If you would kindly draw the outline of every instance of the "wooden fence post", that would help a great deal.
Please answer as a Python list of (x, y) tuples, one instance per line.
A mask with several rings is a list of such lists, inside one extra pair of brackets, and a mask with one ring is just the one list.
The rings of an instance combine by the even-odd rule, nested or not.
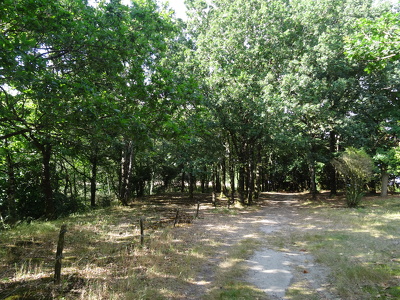
[(61, 226), (61, 230), (60, 230), (57, 248), (56, 257), (55, 267), (54, 280), (56, 284), (59, 284), (61, 280), (61, 265), (63, 256), (62, 254), (64, 246), (64, 236), (67, 231), (67, 227), (65, 224)]

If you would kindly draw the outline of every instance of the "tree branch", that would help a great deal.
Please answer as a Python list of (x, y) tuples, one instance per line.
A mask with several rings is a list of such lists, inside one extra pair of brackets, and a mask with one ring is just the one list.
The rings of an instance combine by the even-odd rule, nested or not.
[(0, 140), (4, 140), (14, 136), (20, 135), (26, 133), (30, 131), (31, 130), (27, 128), (25, 129), (24, 129), (11, 133), (1, 136), (0, 135)]

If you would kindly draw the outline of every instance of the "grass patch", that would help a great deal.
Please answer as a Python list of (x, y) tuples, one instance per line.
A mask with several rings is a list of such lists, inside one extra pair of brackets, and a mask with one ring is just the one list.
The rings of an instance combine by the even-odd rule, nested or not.
[(309, 289), (310, 288), (306, 288), (308, 282), (304, 282), (300, 281), (291, 285), (290, 289), (287, 291), (286, 295), (287, 299), (294, 300), (320, 300), (320, 296), (314, 291)]
[[(174, 237), (173, 223), (177, 205), (142, 204), (132, 208), (116, 206), (92, 211), (51, 222), (42, 222), (36, 221), (29, 224), (21, 224), (13, 229), (1, 232), (0, 241), (0, 299), (52, 299), (56, 298), (81, 299), (183, 299), (185, 291), (204, 262), (202, 254), (195, 251), (195, 241), (186, 243)], [(58, 234), (62, 224), (66, 224), (68, 231), (65, 236), (64, 258), (62, 262), (62, 283), (58, 286), (52, 282)], [(139, 217), (145, 217), (145, 246), (140, 245)], [(188, 215), (193, 215), (194, 209), (187, 204), (180, 209)], [(180, 222), (176, 227), (184, 228), (192, 225)]]

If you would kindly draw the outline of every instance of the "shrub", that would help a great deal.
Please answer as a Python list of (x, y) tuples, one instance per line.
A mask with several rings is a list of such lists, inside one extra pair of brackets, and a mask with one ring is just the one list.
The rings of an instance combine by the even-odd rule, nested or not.
[(365, 151), (361, 149), (361, 150), (350, 147), (339, 157), (333, 160), (332, 163), (341, 174), (345, 177), (346, 183), (346, 201), (348, 207), (357, 207), (359, 204), (364, 194), (365, 187), (365, 183), (370, 179), (373, 173), (373, 160)]

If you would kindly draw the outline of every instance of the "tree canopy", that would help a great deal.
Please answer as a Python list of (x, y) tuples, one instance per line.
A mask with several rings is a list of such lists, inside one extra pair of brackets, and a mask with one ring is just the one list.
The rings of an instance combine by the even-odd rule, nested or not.
[(114, 0), (91, 5), (88, 1), (56, 0), (4, 0), (0, 14), (2, 32), (0, 42), (0, 214), (11, 222), (18, 219), (43, 217), (52, 218), (92, 206), (106, 204), (116, 198), (125, 206), (136, 197), (168, 190), (188, 191), (191, 196), (196, 188), (220, 192), (234, 202), (250, 205), (262, 190), (309, 190), (315, 197), (320, 189), (330, 189), (333, 195), (345, 185), (331, 161), (348, 147), (363, 148), (374, 159), (377, 169), (368, 187), (375, 188), (374, 182), (381, 182), (383, 187), (398, 174), (399, 96), (399, 14), (390, 6), (369, 1), (343, 0), (338, 1), (282, 0), (261, 1), (187, 0), (188, 21), (177, 20), (169, 9), (159, 8), (155, 0), (133, 0), (129, 6)]

